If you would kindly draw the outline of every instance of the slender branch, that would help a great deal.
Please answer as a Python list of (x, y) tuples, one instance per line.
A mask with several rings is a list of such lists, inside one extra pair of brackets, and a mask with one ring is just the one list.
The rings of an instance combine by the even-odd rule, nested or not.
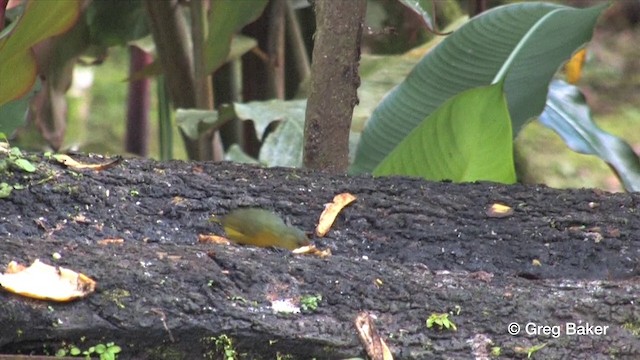
[[(150, 21), (151, 29), (160, 62), (162, 66), (168, 91), (173, 102), (175, 108), (196, 108), (193, 61), (191, 53), (191, 43), (186, 22), (177, 0), (144, 0)], [(181, 131), (188, 157), (196, 160), (201, 158), (198, 142), (190, 139)]]
[(286, 4), (286, 17), (287, 39), (291, 45), (294, 68), (297, 72), (300, 79), (303, 80), (310, 76), (311, 72), (310, 60), (305, 46), (299, 21), (291, 2), (287, 1)]
[(285, 0), (273, 0), (270, 5), (269, 21), (268, 28), (268, 50), (270, 61), (272, 71), (267, 71), (268, 92), (267, 96), (270, 98), (285, 99), (285, 25), (285, 11), (286, 9)]

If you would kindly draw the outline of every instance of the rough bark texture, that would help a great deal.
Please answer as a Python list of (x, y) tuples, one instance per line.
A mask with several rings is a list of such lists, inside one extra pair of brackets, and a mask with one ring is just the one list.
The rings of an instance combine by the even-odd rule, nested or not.
[(324, 0), (317, 0), (315, 4), (316, 14), (316, 30), (312, 61), (312, 70), (311, 91), (306, 108), (304, 162), (305, 167), (337, 173), (345, 173), (348, 166), (348, 139), (353, 109), (358, 102), (357, 89), (360, 84), (358, 69), (360, 57), (360, 45), (366, 4), (365, 0), (342, 1)]
[[(223, 334), (232, 339), (237, 352), (250, 359), (274, 359), (278, 353), (297, 359), (339, 359), (364, 355), (352, 322), (361, 310), (377, 315), (376, 326), (397, 359), (484, 359), (492, 346), (501, 348), (501, 359), (521, 359), (532, 346), (547, 344), (533, 355), (537, 359), (636, 359), (640, 357), (638, 294), (639, 220), (638, 194), (610, 194), (594, 190), (555, 190), (539, 186), (433, 183), (415, 179), (332, 176), (294, 169), (266, 169), (222, 163), (155, 162), (130, 158), (103, 172), (68, 170), (51, 160), (41, 159), (35, 175), (1, 173), (0, 181), (27, 186), (0, 200), (0, 265), (13, 260), (29, 263), (37, 258), (51, 264), (54, 251), (63, 256), (55, 263), (84, 273), (98, 281), (97, 293), (68, 305), (32, 300), (0, 291), (0, 353), (52, 353), (70, 342), (84, 348), (100, 343), (114, 342), (124, 349), (118, 359), (176, 359), (219, 358), (213, 338)], [(197, 243), (198, 234), (223, 233), (218, 224), (209, 221), (210, 214), (222, 214), (241, 205), (273, 209), (301, 228), (311, 232), (323, 207), (335, 194), (348, 191), (359, 199), (343, 211), (326, 238), (312, 239), (319, 248), (330, 248), (333, 255), (323, 259), (270, 249)], [(274, 314), (270, 301), (317, 294), (323, 295), (318, 310), (299, 314)], [(425, 321), (432, 313), (448, 313), (458, 331), (426, 328)], [(605, 335), (575, 336), (566, 333), (572, 324), (608, 327)], [(514, 207), (513, 216), (493, 219), (486, 214), (487, 206), (498, 202)], [(524, 334), (526, 323), (558, 328), (559, 336)], [(517, 337), (508, 334), (508, 325), (514, 321), (524, 327)], [(99, 239), (123, 238), (123, 245), (99, 245)]]

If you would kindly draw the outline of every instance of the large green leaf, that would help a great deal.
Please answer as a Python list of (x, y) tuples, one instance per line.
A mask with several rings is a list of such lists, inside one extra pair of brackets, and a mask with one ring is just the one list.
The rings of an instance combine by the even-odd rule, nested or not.
[(94, 1), (89, 3), (86, 12), (86, 22), (93, 42), (101, 46), (114, 46), (118, 45), (122, 46), (126, 45), (131, 41), (140, 39), (148, 35), (150, 31), (147, 22), (146, 10), (141, 0), (130, 0), (126, 1)]
[(306, 100), (294, 100), (290, 101), (274, 100), (257, 101), (246, 103), (234, 103), (233, 108), (238, 119), (243, 120), (253, 120), (256, 132), (257, 139), (262, 139), (268, 126), (275, 121), (287, 121), (289, 120), (304, 121), (306, 105)]
[(554, 4), (540, 3), (519, 3), (499, 7), (486, 12), (470, 21), (448, 37), (419, 62), (405, 81), (388, 94), (372, 115), (362, 135), (351, 172), (370, 172), (426, 117), (434, 111), (448, 99), (465, 90), (490, 84), (505, 74), (505, 90), (512, 123), (512, 130), (515, 135), (527, 120), (541, 113), (544, 107), (549, 82), (559, 66), (570, 57), (573, 51), (590, 40), (595, 22), (605, 5), (584, 9), (578, 9)]
[(558, 133), (563, 139), (569, 148), (580, 153), (598, 156), (613, 168), (622, 182), (627, 191), (640, 191), (640, 160), (631, 147), (625, 141), (602, 130), (592, 120), (591, 113), (584, 96), (578, 88), (563, 81), (557, 80), (552, 82), (546, 107), (539, 119), (542, 124)]
[(275, 131), (271, 133), (267, 136), (260, 149), (259, 161), (269, 166), (302, 167), (302, 158), (304, 122), (304, 117), (293, 119), (289, 119), (279, 124)]
[(465, 91), (447, 101), (409, 134), (380, 164), (372, 173), (377, 176), (392, 175), (418, 176), (431, 180), (452, 180), (458, 182), (485, 180), (513, 184), (516, 180), (513, 158), (511, 121), (503, 92), (503, 82), (486, 87), (480, 87)]
[(245, 0), (241, 1), (233, 0), (212, 0), (209, 14), (208, 25), (209, 30), (206, 42), (206, 65), (207, 71), (211, 72), (215, 70), (224, 63), (230, 52), (232, 39), (235, 33), (239, 31), (243, 27), (258, 18), (263, 11), (268, 1), (266, 0)]
[(22, 96), (30, 90), (35, 82), (37, 69), (33, 53), (30, 50), (32, 46), (45, 39), (65, 32), (77, 21), (80, 12), (81, 0), (68, 0), (66, 1), (28, 1), (20, 18), (11, 25), (10, 31), (3, 31), (0, 40), (0, 105)]

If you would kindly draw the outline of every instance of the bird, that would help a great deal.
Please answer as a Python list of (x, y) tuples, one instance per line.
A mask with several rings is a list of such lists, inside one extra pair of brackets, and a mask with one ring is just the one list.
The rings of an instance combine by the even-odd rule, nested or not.
[(213, 219), (212, 220), (221, 224), (230, 240), (238, 244), (262, 247), (272, 247), (293, 250), (309, 244), (309, 240), (303, 231), (295, 227), (287, 225), (279, 216), (270, 211), (258, 208), (238, 208), (225, 215), (221, 220)]

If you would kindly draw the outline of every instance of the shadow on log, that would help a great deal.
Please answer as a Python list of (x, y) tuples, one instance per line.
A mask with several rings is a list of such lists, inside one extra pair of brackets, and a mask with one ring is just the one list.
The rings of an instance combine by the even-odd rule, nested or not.
[[(638, 269), (640, 223), (637, 194), (611, 194), (596, 190), (554, 190), (541, 186), (433, 183), (414, 179), (332, 176), (295, 169), (267, 169), (223, 163), (156, 162), (138, 159), (125, 160), (113, 168), (99, 172), (67, 169), (51, 160), (41, 159), (36, 175), (4, 174), (3, 182), (26, 185), (0, 201), (0, 265), (15, 260), (28, 264), (37, 259), (82, 272), (99, 282), (96, 294), (67, 305), (31, 300), (0, 291), (0, 354), (52, 354), (72, 343), (80, 348), (113, 342), (123, 348), (118, 359), (171, 359), (222, 358), (214, 341), (224, 335), (231, 339), (239, 358), (340, 359), (365, 355), (353, 323), (361, 310), (376, 316), (375, 325), (397, 359), (485, 359), (499, 350), (501, 359), (525, 358), (530, 350), (535, 358), (640, 359), (640, 325)], [(359, 199), (343, 211), (326, 238), (312, 240), (321, 248), (330, 248), (333, 255), (324, 259), (271, 249), (203, 244), (197, 242), (198, 234), (224, 234), (219, 225), (208, 220), (212, 214), (221, 215), (236, 207), (251, 206), (274, 210), (302, 229), (312, 232), (324, 205), (340, 192), (352, 192)], [(316, 310), (293, 314), (273, 313), (272, 301), (319, 294), (323, 297)], [(426, 328), (427, 317), (447, 312), (457, 331)], [(492, 203), (502, 203), (515, 209), (509, 218), (490, 218), (485, 211)], [(121, 245), (99, 245), (103, 239), (124, 239)], [(520, 325), (520, 334), (509, 335), (509, 323)], [(105, 159), (78, 157), (82, 161), (99, 162)], [(63, 256), (57, 262), (51, 258), (56, 251)]]

